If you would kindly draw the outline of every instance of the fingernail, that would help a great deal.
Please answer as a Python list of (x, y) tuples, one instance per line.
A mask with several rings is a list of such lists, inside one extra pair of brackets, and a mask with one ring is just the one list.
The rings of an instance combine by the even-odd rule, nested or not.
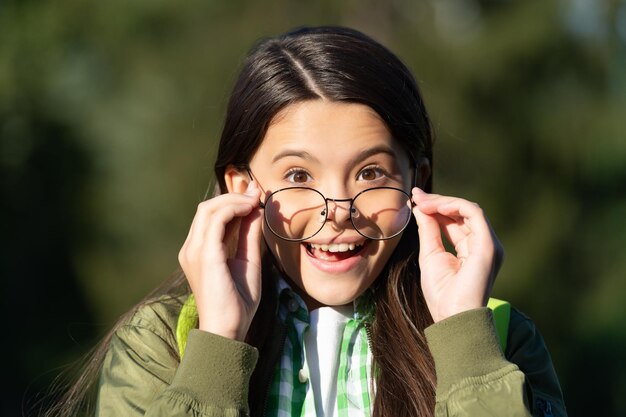
[(419, 188), (418, 187), (414, 187), (412, 190), (412, 193), (417, 195), (424, 194), (425, 194), (425, 192)]
[(246, 195), (253, 195), (254, 193), (255, 188), (254, 181), (252, 181), (248, 183), (247, 188), (245, 192)]

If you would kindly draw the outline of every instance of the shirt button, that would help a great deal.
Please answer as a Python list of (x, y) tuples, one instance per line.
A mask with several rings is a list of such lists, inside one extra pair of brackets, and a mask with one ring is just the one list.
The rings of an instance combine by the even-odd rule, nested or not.
[(298, 310), (299, 306), (298, 302), (295, 299), (291, 298), (288, 302), (287, 307), (290, 312), (295, 312)]
[(306, 368), (302, 368), (304, 369), (300, 369), (298, 373), (298, 378), (300, 383), (306, 383), (308, 380), (308, 372)]

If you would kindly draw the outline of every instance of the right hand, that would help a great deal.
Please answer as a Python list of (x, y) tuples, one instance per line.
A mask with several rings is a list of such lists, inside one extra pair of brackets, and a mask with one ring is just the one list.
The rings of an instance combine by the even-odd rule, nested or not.
[(235, 340), (243, 341), (259, 304), (261, 293), (261, 229), (263, 217), (259, 205), (261, 193), (255, 182), (250, 182), (245, 194), (233, 193), (224, 194), (200, 203), (186, 240), (179, 253), (179, 261), (194, 295), (199, 317), (199, 329)]

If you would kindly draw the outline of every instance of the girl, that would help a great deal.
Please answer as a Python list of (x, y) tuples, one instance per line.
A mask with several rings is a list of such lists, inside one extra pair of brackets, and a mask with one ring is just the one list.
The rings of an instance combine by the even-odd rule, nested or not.
[[(546, 346), (530, 320), (513, 309), (507, 324), (506, 348), (503, 354), (487, 301), (503, 256), (502, 248), (479, 206), (463, 199), (432, 194), (432, 128), (413, 76), (389, 50), (357, 31), (335, 27), (305, 28), (260, 42), (247, 57), (230, 99), (215, 168), (220, 194), (200, 204), (179, 257), (184, 275), (157, 296), (151, 296), (120, 322), (107, 341), (103, 363), (95, 361), (92, 369), (101, 369), (96, 416), (457, 416), (566, 416), (560, 389)], [(441, 234), (456, 248), (454, 254), (445, 251)]]

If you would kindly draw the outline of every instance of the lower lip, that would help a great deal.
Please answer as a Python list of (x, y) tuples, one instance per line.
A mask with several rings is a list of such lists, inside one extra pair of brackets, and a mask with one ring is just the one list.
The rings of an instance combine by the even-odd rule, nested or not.
[(330, 261), (317, 258), (311, 255), (306, 248), (306, 245), (302, 244), (301, 249), (313, 266), (322, 272), (329, 273), (344, 273), (354, 268), (362, 259), (367, 246), (367, 241), (362, 249), (362, 250), (353, 256), (339, 261)]

